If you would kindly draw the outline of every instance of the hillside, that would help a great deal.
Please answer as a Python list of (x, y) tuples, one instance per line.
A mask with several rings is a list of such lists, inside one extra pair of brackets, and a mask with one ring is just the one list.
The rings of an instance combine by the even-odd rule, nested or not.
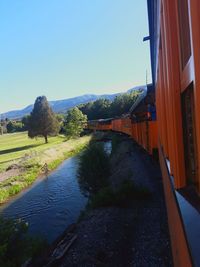
[[(50, 105), (55, 113), (62, 113), (66, 112), (69, 108), (71, 108), (80, 104), (83, 104), (89, 102), (94, 101), (100, 98), (105, 98), (111, 100), (113, 100), (119, 93), (115, 94), (106, 94), (102, 95), (88, 94), (71, 98), (65, 99), (63, 100), (49, 101)], [(13, 119), (19, 119), (26, 115), (27, 115), (32, 111), (33, 105), (34, 104), (32, 104), (20, 110), (14, 110), (3, 113), (0, 115), (4, 118)], [(126, 92), (130, 92), (134, 90), (138, 90), (140, 88), (144, 88), (144, 86), (138, 86), (140, 87), (135, 87), (131, 89), (130, 89)]]

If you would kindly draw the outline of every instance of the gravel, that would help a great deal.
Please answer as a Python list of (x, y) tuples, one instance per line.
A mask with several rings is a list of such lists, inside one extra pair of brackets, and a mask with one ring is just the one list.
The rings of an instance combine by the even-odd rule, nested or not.
[(152, 196), (150, 199), (141, 201), (135, 200), (130, 206), (125, 208), (113, 207), (96, 209), (87, 213), (85, 217), (77, 224), (75, 231), (78, 237), (68, 252), (57, 266), (68, 267), (94, 267), (98, 266), (113, 267), (165, 267), (173, 266), (171, 252), (166, 212), (161, 174), (158, 163), (153, 160), (146, 152), (131, 140), (128, 138), (120, 144), (116, 153), (112, 159), (112, 171), (111, 181), (114, 188), (123, 180), (128, 178), (133, 180), (135, 184), (148, 188)]

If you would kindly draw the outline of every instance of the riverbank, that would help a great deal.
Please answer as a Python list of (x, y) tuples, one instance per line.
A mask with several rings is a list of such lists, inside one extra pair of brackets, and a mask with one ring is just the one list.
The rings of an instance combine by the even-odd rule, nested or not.
[[(53, 246), (50, 253), (41, 266), (53, 262), (47, 266), (58, 266), (67, 267), (84, 266), (129, 267), (133, 266), (144, 267), (164, 266), (168, 267), (173, 266), (168, 229), (166, 210), (164, 199), (161, 175), (158, 163), (153, 160), (147, 153), (131, 140), (123, 135), (121, 139), (120, 143), (116, 144), (115, 151), (111, 157), (111, 164), (112, 172), (110, 177), (110, 181), (114, 190), (125, 181), (130, 180), (139, 188), (145, 188), (146, 192), (148, 191), (150, 197), (138, 198), (133, 199), (126, 205), (122, 207), (117, 205), (113, 205), (87, 210), (78, 223), (66, 231)], [(55, 260), (51, 255), (56, 252), (62, 254), (61, 246), (67, 248), (60, 259)], [(65, 240), (70, 240), (73, 242), (64, 244)]]
[(27, 138), (27, 133), (22, 133), (18, 134), (6, 135), (0, 138), (1, 151), (0, 152), (0, 162), (1, 166), (0, 171), (0, 203), (3, 203), (7, 200), (12, 196), (15, 195), (32, 184), (36, 180), (38, 176), (43, 175), (53, 170), (63, 161), (68, 158), (77, 154), (88, 144), (91, 139), (91, 136), (86, 136), (76, 139), (67, 140), (64, 136), (51, 137), (48, 144), (44, 144), (44, 141), (40, 138), (32, 140)]

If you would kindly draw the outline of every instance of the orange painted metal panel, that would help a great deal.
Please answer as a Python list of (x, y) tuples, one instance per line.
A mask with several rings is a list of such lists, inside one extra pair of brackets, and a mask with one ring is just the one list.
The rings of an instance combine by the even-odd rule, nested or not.
[(167, 79), (167, 104), (169, 112), (169, 116), (168, 118), (170, 130), (169, 137), (169, 155), (175, 181), (175, 186), (178, 188), (186, 185), (184, 162), (183, 136), (182, 125), (181, 102), (180, 91), (181, 93), (180, 74), (179, 46), (178, 39), (178, 17), (176, 1), (165, 0), (163, 3), (163, 25), (162, 34), (165, 45), (164, 48), (166, 71), (165, 75)]
[(149, 124), (149, 153), (151, 154), (153, 153), (153, 149), (157, 149), (158, 147), (158, 132), (157, 121), (150, 121)]
[(159, 148), (159, 152), (160, 164), (162, 172), (164, 188), (166, 203), (168, 214), (168, 218), (169, 226), (171, 241), (172, 249), (174, 264), (175, 267), (193, 267), (192, 262), (187, 243), (179, 210), (175, 195), (170, 179), (170, 177), (162, 150), (163, 149)]
[(198, 0), (190, 0), (189, 2), (188, 0), (189, 6), (190, 28), (191, 28), (190, 32), (192, 44), (192, 67), (191, 71), (193, 72), (194, 80), (193, 78), (194, 92), (194, 96), (195, 106), (194, 104), (195, 112), (195, 118), (196, 124), (195, 122), (197, 145), (197, 162), (198, 162), (197, 166), (198, 184), (198, 189), (200, 193), (200, 51), (199, 47), (200, 39), (200, 18), (199, 14), (200, 6), (200, 1)]
[(131, 119), (127, 118), (122, 118), (121, 121), (121, 130), (122, 132), (127, 134), (131, 136), (132, 136), (132, 130)]
[(112, 130), (115, 131), (121, 132), (121, 119), (116, 119), (112, 120)]

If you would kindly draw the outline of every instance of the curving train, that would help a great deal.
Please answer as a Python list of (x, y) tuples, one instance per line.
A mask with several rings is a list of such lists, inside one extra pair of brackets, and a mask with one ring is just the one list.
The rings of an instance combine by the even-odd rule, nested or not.
[(89, 121), (87, 128), (93, 130), (100, 130), (104, 131), (109, 130), (124, 133), (130, 136), (139, 144), (152, 155), (157, 153), (158, 147), (158, 134), (156, 117), (155, 100), (155, 91), (152, 85), (148, 85), (146, 88), (139, 96), (136, 103), (132, 106), (128, 114), (122, 115), (121, 117), (104, 119)]
[(183, 267), (200, 266), (200, 0), (147, 0), (149, 24), (149, 35), (143, 39), (150, 42), (150, 49), (152, 76), (152, 84), (147, 86), (137, 101), (132, 107), (129, 113), (119, 118), (115, 118), (89, 122), (88, 128), (98, 130), (112, 130), (128, 134), (152, 155), (157, 149), (159, 152), (159, 157), (163, 180), (168, 217), (169, 227), (174, 265), (176, 267)]

